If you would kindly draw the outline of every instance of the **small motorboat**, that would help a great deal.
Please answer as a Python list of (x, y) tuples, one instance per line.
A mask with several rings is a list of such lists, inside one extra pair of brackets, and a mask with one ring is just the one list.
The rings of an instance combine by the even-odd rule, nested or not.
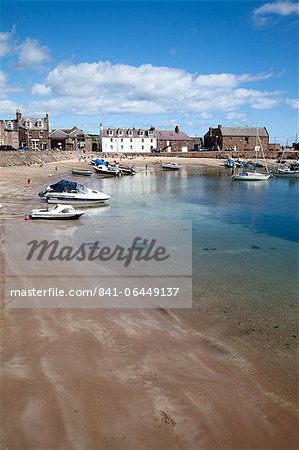
[(182, 167), (175, 162), (170, 162), (172, 163), (162, 163), (161, 167), (165, 170), (180, 170), (181, 168)]
[(120, 174), (121, 173), (119, 168), (115, 166), (99, 165), (95, 165), (93, 168), (96, 173), (102, 175), (106, 177), (118, 177)]
[(94, 172), (91, 170), (83, 169), (77, 168), (79, 169), (74, 168), (76, 169), (71, 169), (70, 173), (71, 172), (74, 175), (88, 176), (92, 176)]
[(78, 183), (66, 180), (61, 180), (54, 184), (49, 186), (41, 192), (39, 194), (40, 197), (46, 199), (48, 203), (58, 203), (71, 205), (86, 206), (91, 206), (104, 203), (111, 198), (110, 196), (102, 192), (92, 189), (86, 187)]
[(76, 220), (80, 218), (84, 213), (83, 211), (74, 210), (73, 206), (69, 205), (62, 204), (58, 204), (53, 207), (48, 209), (36, 209), (32, 210), (29, 216), (30, 219), (65, 220)]

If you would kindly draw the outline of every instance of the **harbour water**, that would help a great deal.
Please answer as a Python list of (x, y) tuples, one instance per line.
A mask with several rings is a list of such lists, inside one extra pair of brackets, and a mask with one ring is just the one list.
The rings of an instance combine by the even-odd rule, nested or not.
[[(184, 320), (197, 332), (227, 351), (245, 361), (258, 375), (260, 381), (271, 382), (276, 379), (277, 393), (284, 395), (287, 400), (296, 401), (296, 343), (298, 334), (296, 318), (298, 283), (298, 242), (299, 238), (298, 199), (299, 183), (295, 180), (281, 179), (271, 179), (267, 182), (239, 182), (230, 180), (229, 171), (222, 167), (203, 167), (190, 165), (177, 172), (166, 172), (158, 167), (140, 168), (135, 176), (116, 179), (101, 178), (95, 175), (91, 178), (70, 176), (66, 171), (52, 178), (51, 183), (63, 178), (72, 179), (111, 195), (109, 206), (87, 209), (88, 214), (77, 223), (36, 223), (35, 226), (57, 227), (63, 231), (69, 227), (83, 226), (87, 221), (96, 230), (103, 219), (113, 219), (118, 229), (124, 218), (136, 221), (155, 220), (158, 230), (163, 228), (165, 220), (192, 220), (193, 230), (193, 308), (189, 310), (172, 310), (177, 320)], [(11, 207), (17, 211), (38, 207), (40, 203), (35, 189), (27, 190), (25, 205), (20, 191), (11, 197)]]

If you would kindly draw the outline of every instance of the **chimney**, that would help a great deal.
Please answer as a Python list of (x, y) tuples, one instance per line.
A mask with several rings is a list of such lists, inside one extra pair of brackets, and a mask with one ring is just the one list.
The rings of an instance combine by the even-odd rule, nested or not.
[(18, 108), (16, 111), (16, 120), (18, 121), (22, 118), (22, 114), (20, 110)]
[(176, 125), (175, 130), (176, 133), (179, 133), (180, 131), (179, 127), (180, 126)]
[(99, 127), (100, 133), (101, 136), (103, 129), (103, 123), (101, 122)]
[(219, 125), (218, 126), (219, 129), (223, 127), (222, 126), (221, 124)]
[(211, 127), (209, 127), (209, 136), (212, 137), (213, 133), (213, 128)]

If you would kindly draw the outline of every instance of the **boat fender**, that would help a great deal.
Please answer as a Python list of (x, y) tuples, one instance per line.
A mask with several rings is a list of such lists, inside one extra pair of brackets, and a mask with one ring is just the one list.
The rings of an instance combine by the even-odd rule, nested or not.
[(25, 215), (24, 218), (24, 220), (29, 220), (29, 216), (27, 215)]

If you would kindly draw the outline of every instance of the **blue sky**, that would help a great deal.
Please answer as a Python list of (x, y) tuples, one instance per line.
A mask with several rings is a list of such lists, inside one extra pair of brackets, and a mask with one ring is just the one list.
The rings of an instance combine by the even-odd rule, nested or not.
[(77, 125), (89, 132), (98, 132), (99, 123), (117, 126), (155, 126), (162, 129), (171, 128), (178, 124), (190, 135), (203, 135), (210, 126), (265, 125), (270, 132), (271, 140), (284, 143), (294, 141), (298, 127), (298, 95), (297, 82), (298, 60), (298, 3), (290, 1), (262, 2), (247, 1), (167, 2), (137, 1), (133, 2), (73, 1), (32, 2), (20, 1), (3, 1), (1, 5), (0, 40), (0, 118), (13, 117), (17, 106), (27, 115), (41, 115), (49, 111), (52, 128)]

